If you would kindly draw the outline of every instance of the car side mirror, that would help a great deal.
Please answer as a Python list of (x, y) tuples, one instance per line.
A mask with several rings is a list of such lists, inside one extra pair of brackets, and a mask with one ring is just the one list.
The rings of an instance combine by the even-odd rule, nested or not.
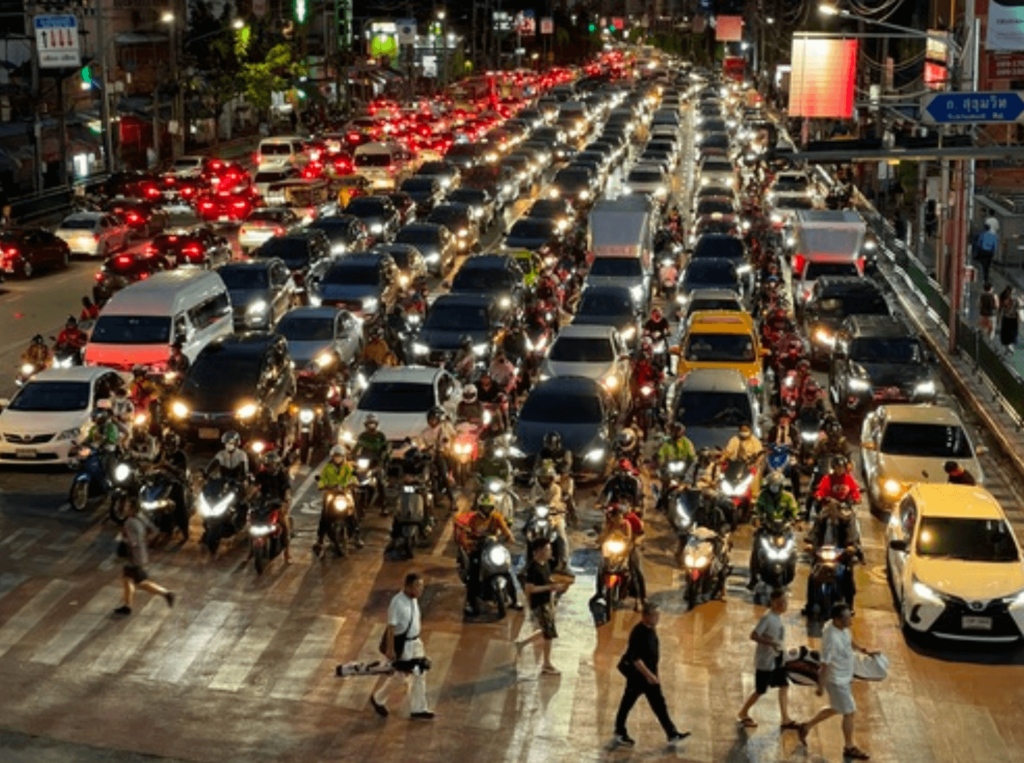
[[(989, 449), (984, 445), (980, 445), (975, 448), (975, 455), (978, 457), (984, 456), (989, 453)], [(0, 399), (0, 407), (2, 407), (6, 401)]]
[(868, 440), (863, 442), (862, 442), (860, 446), (862, 450), (876, 450), (876, 444), (872, 441)]
[(894, 551), (901, 552), (906, 552), (908, 549), (908, 544), (906, 540), (902, 539), (894, 539), (889, 542), (889, 549)]

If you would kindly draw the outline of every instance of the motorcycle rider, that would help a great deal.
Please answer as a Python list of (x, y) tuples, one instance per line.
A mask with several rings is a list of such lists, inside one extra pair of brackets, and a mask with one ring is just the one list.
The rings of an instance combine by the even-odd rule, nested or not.
[(484, 417), (484, 407), (478, 398), (476, 385), (468, 384), (462, 389), (462, 397), (456, 408), (456, 423), (467, 422), (478, 428), (482, 428)]
[(23, 353), (21, 359), (22, 364), (32, 365), (37, 371), (42, 370), (50, 366), (52, 359), (51, 353), (45, 342), (44, 337), (37, 333), (32, 339), (30, 344)]
[(614, 456), (617, 460), (626, 459), (632, 463), (638, 461), (640, 454), (640, 438), (639, 434), (634, 427), (626, 425), (617, 436), (614, 445)]
[(84, 322), (85, 321), (94, 320), (98, 319), (100, 312), (100, 307), (94, 303), (88, 296), (83, 296), (81, 301), (82, 305), (79, 320)]
[(798, 405), (799, 409), (798, 414), (809, 408), (813, 409), (822, 414), (825, 412), (825, 396), (824, 392), (815, 380), (812, 378), (806, 381), (801, 390), (798, 400)]
[[(722, 454), (723, 467), (732, 461), (740, 460), (752, 467), (759, 467), (764, 457), (764, 449), (760, 440), (754, 436), (750, 423), (742, 423), (738, 428), (738, 433), (729, 440)], [(755, 485), (752, 490), (752, 495), (756, 495), (759, 486)]]
[(508, 426), (508, 400), (504, 393), (494, 381), (490, 374), (485, 371), (480, 377), (477, 386), (477, 394), (481, 404), (492, 411), (494, 416), (499, 419), (501, 425), (500, 429), (504, 431)]
[(126, 441), (132, 434), (134, 421), (135, 407), (129, 398), (127, 386), (121, 385), (114, 389), (112, 403), (112, 415), (114, 422), (121, 431), (123, 437)]
[(286, 564), (291, 564), (292, 560), (290, 552), (290, 540), (292, 533), (292, 525), (290, 517), (291, 482), (290, 476), (278, 452), (272, 450), (263, 456), (262, 465), (255, 477), (255, 484), (264, 505), (278, 504), (280, 522), (282, 530), (281, 536)]
[(376, 477), (378, 486), (377, 499), (383, 516), (387, 514), (386, 498), (388, 463), (390, 455), (390, 444), (385, 434), (379, 430), (379, 420), (375, 414), (369, 413), (364, 420), (364, 429), (358, 436), (353, 451), (356, 456), (367, 455), (372, 461), (371, 467)]
[(403, 338), (409, 335), (409, 328), (404, 309), (400, 303), (395, 303), (387, 314), (385, 323), (386, 341), (391, 348), (400, 366), (406, 363)]
[(484, 485), (490, 479), (498, 479), (506, 485), (511, 485), (513, 477), (512, 466), (496, 439), (490, 438), (480, 442), (480, 454), (474, 467), (475, 474), (479, 483)]
[(555, 469), (562, 497), (565, 503), (568, 519), (573, 526), (576, 522), (575, 487), (573, 475), (573, 453), (563, 445), (561, 435), (556, 431), (549, 431), (544, 436), (541, 448), (537, 457), (538, 463), (551, 462)]
[(727, 534), (732, 527), (730, 516), (732, 508), (732, 503), (726, 499), (716, 490), (710, 487), (706, 487), (701, 490), (700, 495), (693, 512), (692, 521), (695, 527), (705, 527), (721, 535)]
[[(324, 541), (328, 531), (328, 519), (331, 499), (336, 493), (349, 491), (356, 481), (353, 469), (346, 457), (345, 449), (339, 445), (334, 445), (330, 450), (329, 459), (318, 478), (318, 488), (322, 493), (322, 504), (316, 542), (313, 547), (313, 553), (318, 557), (323, 553)], [(349, 514), (350, 529), (356, 548), (362, 548), (364, 544), (361, 538), (361, 515), (354, 508)]]
[(470, 379), (476, 366), (477, 357), (473, 347), (473, 341), (472, 337), (468, 335), (464, 335), (460, 339), (459, 347), (452, 361), (452, 371), (457, 378), (464, 381)]
[(488, 368), (488, 373), (499, 390), (510, 396), (515, 394), (515, 388), (517, 371), (515, 365), (509, 361), (505, 351), (499, 348), (496, 352)]
[(242, 482), (248, 478), (250, 471), (250, 467), (248, 455), (245, 450), (240, 448), (241, 438), (237, 431), (229, 430), (221, 438), (223, 448), (217, 452), (207, 467), (206, 472), (210, 472), (211, 467), (218, 466), (220, 475), (225, 480), (236, 482)]
[(654, 307), (651, 311), (649, 317), (643, 326), (643, 335), (655, 343), (668, 338), (670, 330), (670, 323), (658, 307)]
[(792, 426), (792, 416), (789, 410), (781, 409), (778, 414), (777, 421), (770, 429), (765, 444), (768, 449), (775, 445), (789, 448), (790, 459), (784, 470), (784, 476), (790, 480), (794, 497), (798, 502), (800, 498), (800, 480), (799, 473), (794, 467), (799, 451), (800, 444), (796, 428)]
[(529, 497), (529, 502), (535, 506), (539, 505), (548, 507), (551, 526), (555, 531), (558, 541), (555, 549), (556, 569), (562, 572), (566, 570), (569, 551), (569, 547), (566, 526), (566, 506), (561, 489), (557, 481), (557, 471), (553, 462), (543, 460), (536, 474), (536, 480)]
[[(850, 462), (843, 456), (834, 456), (831, 461), (831, 471), (819, 483), (813, 494), (813, 499), (817, 501), (820, 507), (827, 499), (856, 503), (860, 501), (861, 497), (859, 486), (854, 478), (850, 473)], [(809, 499), (807, 508), (809, 516), (813, 501)]]
[[(621, 535), (628, 545), (628, 563), (630, 576), (633, 581), (636, 597), (635, 609), (639, 609), (646, 598), (646, 584), (638, 545), (640, 536), (644, 533), (642, 519), (631, 509), (627, 510), (620, 504), (615, 502), (608, 505), (604, 524), (597, 540), (598, 549), (602, 547), (606, 540), (613, 535)], [(599, 574), (597, 579), (598, 593), (602, 593), (601, 588), (603, 575)]]
[(98, 454), (104, 473), (110, 476), (115, 460), (115, 452), (121, 441), (121, 433), (113, 420), (110, 400), (102, 399), (97, 402), (92, 414), (92, 422), (81, 445), (90, 448)]
[(365, 345), (360, 357), (360, 363), (368, 366), (373, 370), (383, 367), (398, 366), (398, 360), (385, 339), (383, 331), (379, 327), (372, 330), (369, 340)]
[(132, 369), (132, 374), (133, 378), (128, 391), (128, 394), (131, 400), (136, 407), (143, 410), (147, 408), (150, 401), (157, 395), (158, 391), (157, 387), (148, 377), (146, 367), (140, 364), (135, 364)]
[(759, 524), (753, 539), (750, 560), (750, 577), (746, 588), (751, 591), (755, 590), (759, 577), (759, 552), (766, 525), (782, 522), (792, 523), (798, 519), (799, 507), (792, 494), (783, 490), (783, 479), (781, 474), (774, 472), (766, 480), (766, 489), (759, 494), (754, 507), (754, 516)]
[(455, 437), (455, 431), (448, 418), (446, 411), (439, 406), (435, 406), (427, 414), (427, 426), (418, 434), (418, 439), (424, 451), (431, 456), (437, 469), (446, 494), (453, 508), (455, 501), (450, 477), (451, 471), (451, 450)]
[(58, 335), (55, 344), (55, 349), (66, 349), (77, 353), (81, 351), (87, 343), (88, 339), (87, 335), (78, 327), (78, 321), (73, 315), (69, 315), (65, 323), (65, 327)]
[(643, 490), (639, 478), (633, 473), (632, 466), (629, 461), (623, 459), (618, 462), (615, 470), (606, 482), (597, 503), (607, 505), (624, 502), (631, 506), (641, 507), (643, 498)]
[(188, 467), (187, 456), (180, 446), (180, 438), (175, 432), (168, 432), (161, 441), (159, 451), (150, 468), (163, 473), (171, 482), (170, 496), (175, 506), (175, 523), (178, 527), (185, 528), (183, 542), (188, 542), (187, 520), (188, 516), (188, 499), (186, 491), (188, 487)]
[[(473, 616), (478, 614), (477, 602), (479, 594), (481, 555), (484, 539), (492, 535), (499, 536), (507, 544), (512, 544), (515, 540), (505, 520), (500, 513), (494, 511), (494, 498), (485, 492), (476, 502), (473, 509), (458, 515), (455, 520), (455, 537), (463, 554), (466, 567), (466, 614)], [(509, 589), (514, 595), (515, 587), (509, 579)], [(519, 608), (514, 601), (513, 608)]]
[[(826, 500), (806, 539), (812, 545), (815, 555), (822, 546), (832, 546), (843, 550), (842, 559), (843, 568), (839, 577), (839, 587), (842, 595), (852, 612), (856, 593), (855, 581), (852, 566), (855, 558), (863, 559), (860, 536), (854, 512), (850, 506), (836, 500)], [(814, 600), (814, 583), (813, 574), (808, 578), (807, 603), (801, 614), (807, 615)]]
[(190, 363), (189, 358), (183, 353), (183, 341), (177, 340), (171, 345), (171, 349), (167, 364), (167, 368), (168, 372), (175, 375), (174, 378), (175, 382), (180, 383), (190, 368)]
[(680, 421), (674, 421), (670, 426), (669, 431), (657, 453), (657, 460), (660, 468), (664, 469), (669, 462), (676, 461), (683, 461), (688, 468), (696, 458), (696, 452), (691, 440), (685, 436), (685, 425)]

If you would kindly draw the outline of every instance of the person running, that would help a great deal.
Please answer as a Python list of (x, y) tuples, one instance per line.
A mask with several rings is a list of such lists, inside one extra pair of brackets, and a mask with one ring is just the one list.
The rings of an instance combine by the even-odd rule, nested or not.
[(114, 610), (114, 614), (126, 616), (131, 614), (134, 596), (136, 588), (164, 597), (169, 607), (173, 607), (176, 598), (176, 594), (150, 580), (145, 569), (149, 561), (148, 554), (148, 533), (157, 531), (156, 527), (147, 519), (139, 515), (138, 502), (128, 500), (125, 504), (126, 519), (122, 529), (123, 542), (128, 546), (121, 580), (123, 597), (122, 605)]
[(555, 621), (555, 611), (553, 594), (566, 592), (568, 585), (551, 582), (551, 560), (553, 552), (550, 540), (542, 537), (535, 541), (531, 549), (531, 559), (525, 573), (525, 592), (528, 598), (531, 613), (538, 630), (526, 638), (516, 642), (517, 656), (525, 646), (536, 641), (538, 637), (542, 638), (542, 674), (556, 676), (560, 674), (551, 661), (552, 641), (558, 637)]
[(783, 729), (796, 729), (797, 725), (790, 717), (788, 711), (788, 680), (783, 662), (785, 638), (785, 629), (782, 618), (788, 607), (788, 598), (784, 589), (774, 589), (770, 596), (770, 609), (761, 618), (749, 636), (757, 645), (755, 652), (755, 690), (747, 699), (738, 714), (737, 722), (745, 728), (757, 728), (757, 723), (749, 715), (749, 711), (760, 698), (766, 694), (769, 688), (776, 688), (780, 691), (778, 697)]

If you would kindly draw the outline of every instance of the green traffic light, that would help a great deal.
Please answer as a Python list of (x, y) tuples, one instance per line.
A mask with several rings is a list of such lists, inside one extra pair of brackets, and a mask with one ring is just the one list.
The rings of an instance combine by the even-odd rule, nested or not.
[(596, 28), (595, 24), (591, 23), (589, 26), (589, 30), (592, 34), (595, 30), (596, 32)]
[(91, 70), (89, 66), (84, 66), (81, 70), (81, 78), (83, 83), (87, 85), (92, 85), (92, 77)]

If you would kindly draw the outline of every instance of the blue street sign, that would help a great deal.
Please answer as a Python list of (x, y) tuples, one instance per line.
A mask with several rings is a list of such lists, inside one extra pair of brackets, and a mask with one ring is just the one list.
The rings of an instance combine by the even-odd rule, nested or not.
[(972, 124), (995, 123), (1009, 123), (1021, 121), (1024, 116), (1024, 100), (1019, 92), (955, 92), (939, 93), (927, 96), (922, 101), (922, 120), (927, 123), (936, 124), (946, 124), (963, 123)]

